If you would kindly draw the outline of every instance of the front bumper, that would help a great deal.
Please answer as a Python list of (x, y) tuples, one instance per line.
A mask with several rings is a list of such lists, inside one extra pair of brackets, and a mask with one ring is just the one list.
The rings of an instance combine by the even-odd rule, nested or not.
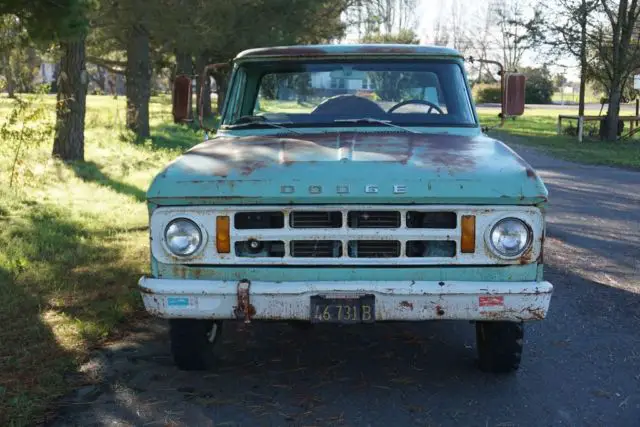
[(145, 307), (150, 314), (166, 318), (188, 318), (266, 320), (310, 320), (310, 298), (315, 295), (331, 297), (359, 296), (370, 294), (375, 296), (376, 321), (416, 321), (433, 319), (515, 321), (540, 320), (545, 317), (549, 307), (553, 286), (548, 282), (469, 282), (405, 281), (283, 282), (158, 279), (142, 277), (139, 284)]

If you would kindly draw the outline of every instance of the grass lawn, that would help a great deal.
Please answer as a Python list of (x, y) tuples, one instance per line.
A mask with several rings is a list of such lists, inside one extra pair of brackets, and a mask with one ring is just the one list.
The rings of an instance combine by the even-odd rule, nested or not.
[[(514, 120), (508, 120), (503, 128), (491, 130), (490, 134), (505, 141), (534, 147), (567, 160), (588, 164), (606, 165), (637, 169), (640, 169), (640, 141), (636, 138), (613, 143), (601, 142), (596, 136), (589, 138), (580, 143), (575, 136), (557, 135), (557, 117), (561, 110), (549, 109), (527, 109), (524, 115)], [(493, 126), (498, 123), (497, 115), (498, 109), (484, 109), (479, 109), (480, 120), (483, 125)], [(564, 114), (572, 114), (570, 111), (562, 110)], [(568, 124), (563, 121), (563, 126), (568, 126)], [(587, 129), (594, 125), (589, 124)], [(625, 127), (625, 133), (629, 130)], [(577, 126), (574, 121), (573, 126)]]
[[(13, 189), (7, 186), (13, 157), (7, 140), (0, 145), (0, 325), (0, 426), (32, 425), (42, 420), (53, 401), (65, 393), (82, 378), (68, 377), (87, 356), (88, 351), (115, 334), (124, 321), (143, 314), (136, 288), (137, 279), (148, 269), (147, 210), (144, 202), (146, 188), (159, 168), (183, 151), (201, 140), (200, 134), (192, 129), (171, 124), (169, 98), (154, 98), (151, 107), (153, 139), (135, 144), (123, 130), (125, 98), (89, 96), (86, 120), (86, 163), (66, 164), (50, 159), (51, 138), (29, 149), (22, 161), (17, 164), (17, 179)], [(13, 101), (0, 96), (0, 127), (12, 109)], [(36, 102), (45, 104), (53, 121), (54, 97), (48, 96)]]
[[(577, 91), (572, 94), (568, 94), (560, 92), (555, 92), (552, 96), (552, 102), (562, 102), (563, 100), (566, 102), (572, 102), (577, 103), (579, 100), (579, 92)], [(604, 94), (600, 94), (594, 95), (592, 90), (587, 89), (585, 93), (585, 103), (600, 103), (601, 98), (605, 96)]]

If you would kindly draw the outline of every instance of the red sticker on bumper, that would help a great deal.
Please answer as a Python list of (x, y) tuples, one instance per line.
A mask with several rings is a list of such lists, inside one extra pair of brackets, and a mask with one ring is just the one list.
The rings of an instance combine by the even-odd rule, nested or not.
[(480, 296), (479, 299), (479, 306), (482, 307), (499, 306), (503, 306), (504, 304), (504, 297), (502, 296)]

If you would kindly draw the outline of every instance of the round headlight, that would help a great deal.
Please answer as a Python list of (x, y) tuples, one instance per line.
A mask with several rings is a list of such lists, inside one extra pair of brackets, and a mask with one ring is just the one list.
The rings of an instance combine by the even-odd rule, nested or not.
[(165, 237), (166, 245), (173, 254), (177, 256), (189, 256), (195, 253), (200, 247), (202, 240), (202, 234), (200, 229), (192, 220), (181, 218), (173, 220), (169, 223), (165, 231)]
[(492, 248), (497, 255), (504, 257), (516, 257), (525, 251), (531, 243), (531, 233), (530, 229), (522, 220), (515, 218), (505, 218), (496, 223), (492, 229), (490, 235), (490, 241)]

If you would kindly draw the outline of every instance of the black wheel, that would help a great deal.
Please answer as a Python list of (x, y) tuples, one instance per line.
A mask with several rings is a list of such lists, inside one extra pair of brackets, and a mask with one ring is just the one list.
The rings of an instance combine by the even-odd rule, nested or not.
[(509, 322), (488, 322), (482, 321), (476, 323), (476, 342), (479, 360), (479, 366), (482, 371), (496, 373), (505, 373), (514, 371), (518, 369), (520, 364), (523, 347), (523, 342), (524, 330), (523, 323)]
[(175, 365), (181, 370), (192, 371), (206, 369), (210, 358), (210, 351), (211, 347), (219, 338), (221, 331), (221, 321), (197, 319), (169, 319), (169, 329), (172, 353)]

